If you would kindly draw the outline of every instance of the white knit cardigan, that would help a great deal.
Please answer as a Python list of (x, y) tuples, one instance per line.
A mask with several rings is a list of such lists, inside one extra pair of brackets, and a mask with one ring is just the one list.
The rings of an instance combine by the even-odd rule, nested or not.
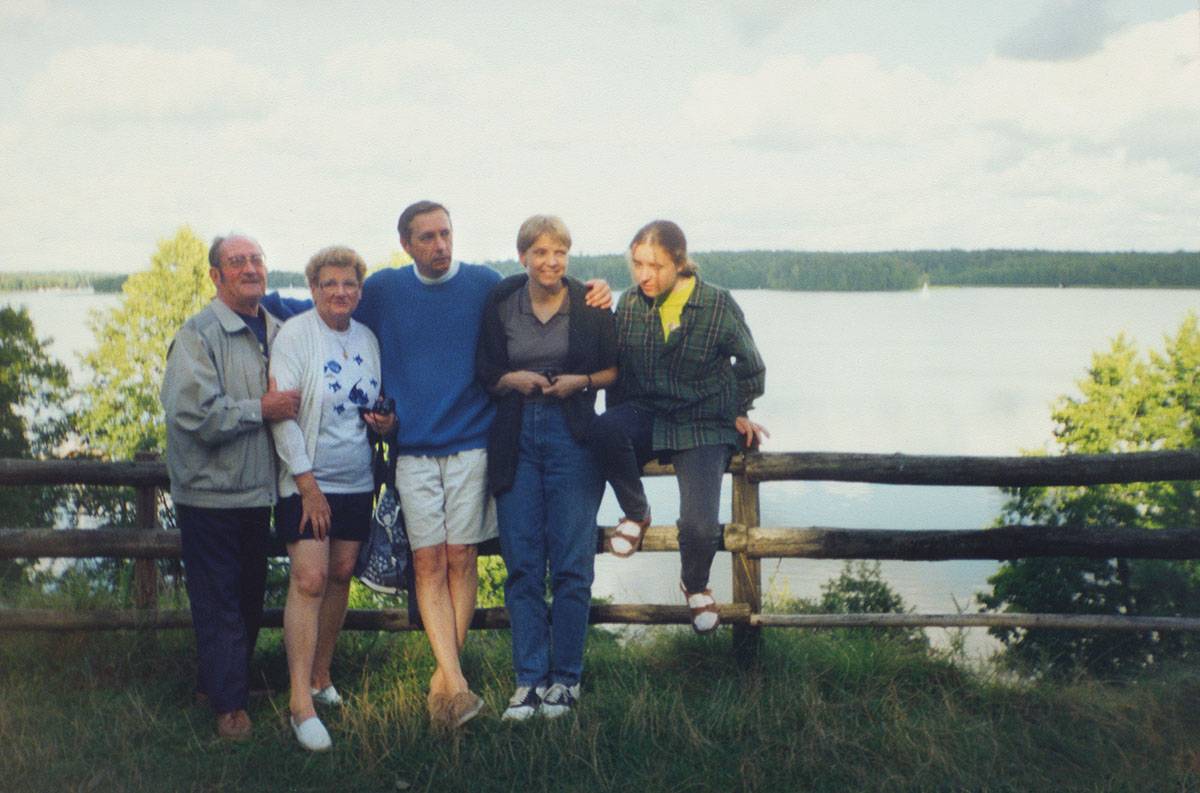
[[(301, 389), (301, 404), (297, 419), (271, 423), (271, 430), (274, 436), (276, 453), (279, 458), (278, 486), (280, 498), (298, 494), (294, 479), (296, 475), (311, 471), (315, 457), (323, 403), (323, 380), (324, 348), (320, 317), (314, 308), (290, 318), (280, 330), (271, 348), (270, 371), (278, 390)], [(355, 320), (350, 321), (364, 330), (376, 362), (380, 360), (378, 343), (374, 334)]]

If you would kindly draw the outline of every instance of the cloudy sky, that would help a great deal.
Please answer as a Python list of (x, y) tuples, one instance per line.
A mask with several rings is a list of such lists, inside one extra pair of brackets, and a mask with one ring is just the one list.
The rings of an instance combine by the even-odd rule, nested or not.
[(144, 266), (156, 243), (186, 223), (206, 238), (236, 227), (260, 237), (273, 268), (298, 270), (313, 251), (332, 242), (353, 245), (374, 263), (398, 248), (394, 220), (405, 204), (423, 197), (446, 202), (455, 219), (456, 253), (465, 260), (512, 258), (517, 225), (535, 211), (561, 214), (574, 232), (576, 253), (618, 252), (641, 223), (658, 216), (681, 222), (695, 250), (765, 248), (837, 250), (1010, 247), (1165, 250), (1200, 249), (1200, 21), (1196, 0), (863, 0), (639, 2), (71, 2), (0, 0), (0, 270), (89, 269), (127, 272)]

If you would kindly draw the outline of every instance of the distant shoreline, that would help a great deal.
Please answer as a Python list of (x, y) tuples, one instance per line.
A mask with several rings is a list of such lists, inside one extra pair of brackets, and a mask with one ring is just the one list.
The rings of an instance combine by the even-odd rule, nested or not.
[[(989, 250), (932, 250), (848, 253), (793, 251), (717, 251), (693, 254), (703, 278), (730, 289), (769, 289), (787, 291), (905, 291), (954, 286), (979, 287), (1110, 288), (1133, 289), (1200, 289), (1200, 252), (1095, 252), (993, 249)], [(73, 271), (0, 273), (0, 291), (91, 290), (98, 294), (119, 293), (127, 275)], [(570, 274), (582, 278), (603, 278), (619, 286), (629, 279), (623, 254), (572, 256)], [(303, 287), (305, 283), (302, 273), (279, 271), (270, 274), (270, 288)], [(504, 275), (521, 271), (520, 263), (510, 260), (484, 262)]]

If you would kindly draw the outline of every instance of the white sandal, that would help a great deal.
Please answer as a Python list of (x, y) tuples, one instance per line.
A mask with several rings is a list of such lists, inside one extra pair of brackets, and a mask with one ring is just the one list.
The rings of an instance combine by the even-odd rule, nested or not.
[(719, 610), (710, 588), (694, 593), (688, 593), (681, 581), (680, 588), (684, 594), (691, 613), (691, 624), (694, 631), (698, 634), (706, 634), (715, 630), (720, 624)]
[(608, 551), (618, 558), (628, 558), (641, 548), (642, 541), (646, 530), (650, 524), (650, 518), (648, 514), (644, 520), (638, 521), (628, 517), (623, 517), (616, 527), (613, 534), (608, 541)]

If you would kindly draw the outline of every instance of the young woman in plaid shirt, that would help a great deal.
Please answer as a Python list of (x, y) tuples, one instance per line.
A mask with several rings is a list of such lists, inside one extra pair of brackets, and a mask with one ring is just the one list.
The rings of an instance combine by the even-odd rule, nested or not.
[(710, 567), (722, 535), (718, 515), (721, 480), (736, 447), (755, 448), (767, 431), (747, 417), (754, 400), (764, 392), (765, 369), (741, 310), (728, 291), (703, 281), (688, 254), (685, 235), (672, 221), (656, 220), (637, 231), (627, 251), (635, 288), (625, 291), (616, 309), (619, 382), (610, 392), (609, 408), (593, 425), (592, 440), (624, 514), (610, 542), (609, 550), (617, 557), (628, 558), (638, 549), (651, 515), (640, 477), (643, 464), (656, 457), (675, 466), (680, 495), (679, 538), (681, 557), (681, 586), (691, 611), (694, 631), (708, 633), (719, 625), (719, 610), (708, 586)]

